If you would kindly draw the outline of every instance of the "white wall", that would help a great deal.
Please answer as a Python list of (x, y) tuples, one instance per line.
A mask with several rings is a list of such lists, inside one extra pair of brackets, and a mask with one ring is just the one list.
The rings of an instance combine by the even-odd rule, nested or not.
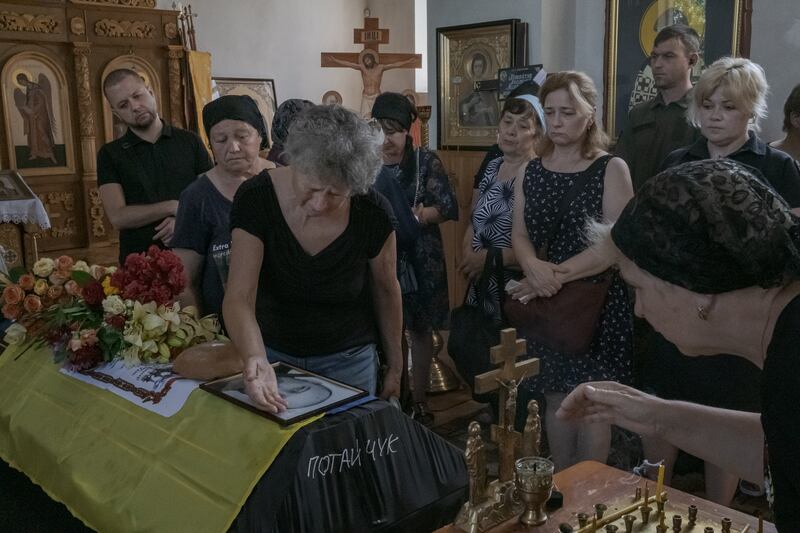
[[(401, 53), (414, 53), (414, 0), (367, 0), (367, 6), (370, 11), (370, 16), (379, 18), (380, 27), (389, 29), (389, 44), (380, 46), (380, 52)], [(407, 89), (415, 90), (414, 68), (402, 68), (386, 71), (383, 76), (381, 87), (383, 91), (401, 92)]]
[(766, 121), (762, 122), (760, 135), (766, 142), (782, 138), (783, 106), (786, 98), (793, 87), (800, 82), (800, 2), (796, 0), (754, 0), (752, 22), (751, 59), (763, 66), (771, 90), (768, 101), (769, 114)]
[[(274, 78), (279, 102), (291, 97), (299, 97), (318, 102), (325, 91), (333, 89), (341, 93), (347, 106), (356, 109), (360, 108), (361, 78), (357, 71), (344, 68), (319, 68), (320, 51), (359, 52), (362, 46), (352, 44), (352, 29), (363, 25), (363, 9), (369, 8), (372, 16), (379, 16), (381, 27), (390, 28), (390, 44), (380, 47), (385, 52), (411, 52), (414, 48), (414, 0), (192, 0), (196, 20), (198, 48), (212, 52), (212, 71), (215, 76)], [(432, 105), (431, 140), (436, 140), (436, 28), (518, 17), (529, 24), (529, 58), (531, 63), (543, 63), (548, 71), (575, 69), (587, 72), (596, 83), (602, 100), (606, 0), (428, 0), (428, 103)], [(793, 86), (800, 82), (800, 0), (753, 0), (751, 58), (763, 66), (771, 87), (768, 118), (762, 125), (762, 136), (766, 141), (781, 137), (782, 109), (784, 100)], [(383, 89), (398, 91), (414, 87), (412, 69), (397, 69), (384, 74)], [(158, 8), (171, 9), (172, 0), (158, 0)], [(602, 117), (602, 106), (598, 107), (598, 116)]]
[[(353, 28), (363, 27), (363, 11), (367, 4), (365, 0), (191, 0), (192, 10), (198, 15), (195, 23), (198, 49), (212, 52), (212, 74), (216, 76), (270, 78), (275, 80), (277, 98), (279, 103), (289, 98), (304, 98), (318, 103), (327, 90), (338, 90), (342, 95), (346, 106), (359, 109), (361, 99), (361, 76), (356, 70), (345, 68), (320, 68), (320, 52), (359, 52), (363, 46), (353, 44)], [(172, 0), (158, 0), (157, 7), (171, 10)]]

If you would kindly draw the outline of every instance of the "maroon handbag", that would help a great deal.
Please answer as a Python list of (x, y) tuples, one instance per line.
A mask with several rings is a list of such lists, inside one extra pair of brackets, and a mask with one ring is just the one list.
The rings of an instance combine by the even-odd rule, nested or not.
[(555, 296), (534, 298), (524, 304), (517, 300), (506, 299), (504, 309), (508, 323), (517, 329), (520, 335), (532, 341), (542, 344), (555, 351), (571, 355), (583, 355), (588, 352), (595, 334), (611, 281), (611, 274), (606, 274), (598, 279), (582, 279), (565, 284)]
[[(506, 299), (503, 307), (509, 325), (516, 328), (521, 335), (530, 340), (543, 345), (555, 351), (570, 355), (585, 355), (591, 346), (612, 279), (612, 273), (607, 271), (600, 275), (565, 283), (555, 296), (534, 298), (523, 304), (518, 300)], [(583, 178), (576, 181), (561, 201), (558, 213), (546, 236), (545, 243), (537, 255), (540, 259), (547, 260), (549, 246), (570, 202), (575, 198), (591, 174), (587, 168)], [(595, 164), (603, 159), (599, 158)]]

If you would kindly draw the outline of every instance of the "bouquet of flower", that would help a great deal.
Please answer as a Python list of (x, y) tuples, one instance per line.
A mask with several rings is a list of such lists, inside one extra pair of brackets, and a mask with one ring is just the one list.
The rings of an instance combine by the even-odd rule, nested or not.
[(91, 265), (64, 255), (56, 259), (42, 258), (34, 264), (31, 272), (16, 270), (0, 278), (2, 289), (2, 312), (5, 317), (16, 321), (6, 330), (5, 341), (9, 344), (27, 344), (26, 348), (32, 346), (51, 345), (56, 362), (64, 362), (74, 368), (86, 369), (120, 357), (129, 365), (151, 362), (167, 362), (187, 347), (203, 342), (225, 338), (220, 332), (220, 326), (215, 316), (200, 317), (194, 307), (181, 308), (175, 300), (186, 285), (182, 263), (173, 253), (151, 246), (146, 253), (128, 255), (122, 268)]

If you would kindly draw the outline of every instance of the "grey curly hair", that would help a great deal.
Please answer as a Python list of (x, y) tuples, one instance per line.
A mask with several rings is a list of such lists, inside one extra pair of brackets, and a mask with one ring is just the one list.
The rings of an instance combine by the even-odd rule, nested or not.
[(302, 112), (291, 124), (286, 145), (286, 149), (291, 167), (303, 174), (309, 175), (331, 184), (343, 185), (349, 188), (352, 195), (364, 194), (374, 182), (376, 176), (382, 164), (381, 149), (383, 139), (380, 131), (375, 129), (353, 112), (338, 105), (317, 105)]

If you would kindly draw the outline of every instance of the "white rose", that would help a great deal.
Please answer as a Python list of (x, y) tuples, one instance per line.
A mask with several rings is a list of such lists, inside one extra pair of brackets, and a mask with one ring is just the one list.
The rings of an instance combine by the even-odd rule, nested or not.
[(19, 344), (24, 341), (26, 336), (27, 330), (24, 326), (18, 323), (13, 323), (7, 328), (5, 333), (4, 340), (7, 344), (12, 345)]
[(92, 272), (91, 271), (90, 267), (86, 262), (86, 261), (81, 260), (76, 262), (75, 263), (71, 269), (73, 271), (82, 271), (88, 273)]
[(33, 273), (37, 276), (44, 278), (48, 277), (52, 273), (55, 268), (55, 263), (52, 259), (48, 258), (42, 258), (34, 263), (33, 268)]
[(126, 306), (124, 302), (120, 296), (116, 295), (112, 295), (105, 298), (102, 303), (103, 309), (105, 313), (113, 315), (119, 315), (123, 314), (126, 310)]

